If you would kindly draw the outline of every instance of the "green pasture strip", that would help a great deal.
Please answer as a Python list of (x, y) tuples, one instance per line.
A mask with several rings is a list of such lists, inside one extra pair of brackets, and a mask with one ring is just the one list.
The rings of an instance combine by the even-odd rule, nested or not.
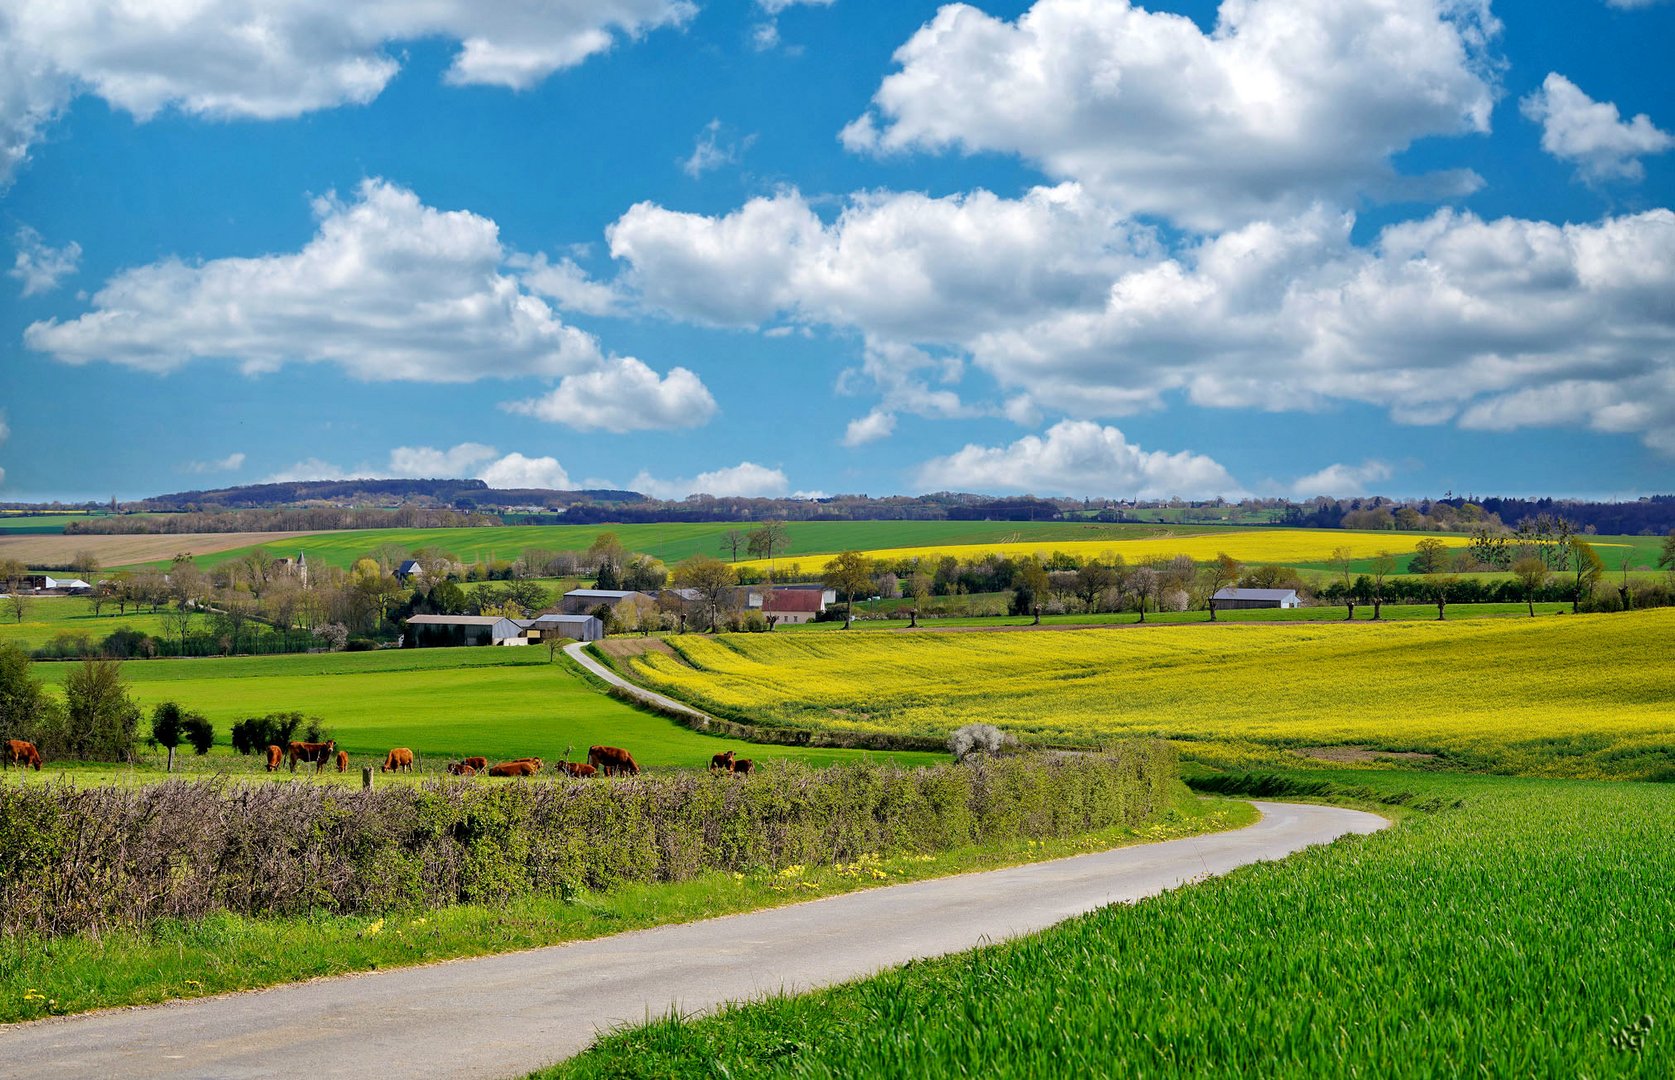
[[(1290, 609), (1243, 609), (1218, 611), (1218, 622), (1319, 622), (1346, 621), (1346, 607), (1316, 606)], [(924, 616), (919, 619), (919, 629), (1002, 627), (1028, 626), (1034, 622), (1031, 616)], [(1042, 626), (1136, 625), (1141, 621), (1136, 612), (1042, 615)], [(1525, 604), (1484, 603), (1447, 605), (1448, 620), (1530, 616)], [(1437, 620), (1437, 609), (1434, 604), (1385, 604), (1380, 615), (1384, 621)], [(910, 626), (909, 618), (864, 618), (866, 605), (858, 604), (854, 630), (900, 630)], [(1209, 623), (1208, 611), (1197, 610), (1182, 612), (1148, 612), (1144, 622), (1164, 624)], [(815, 622), (779, 627), (773, 632), (823, 632), (843, 628), (842, 620), (831, 622)], [(1569, 603), (1544, 602), (1535, 604), (1536, 615), (1545, 616), (1569, 612)], [(1372, 604), (1357, 605), (1355, 621), (1372, 621)]]
[(752, 1004), (703, 1019), (664, 1018), (603, 1039), (583, 1055), (539, 1075), (545, 1077), (1147, 1076), (1378, 1077), (1511, 1076), (1668, 1077), (1675, 1068), (1675, 870), (1675, 793), (1669, 786), (1357, 773), (1351, 783), (1427, 797), (1450, 808), (1412, 815), (1397, 828), (1254, 866), (1129, 906), (1116, 905), (1024, 939), (910, 966), (834, 989)]
[[(594, 690), (565, 656), (551, 662), (546, 647), (484, 647), (125, 662), (121, 671), (146, 713), (157, 703), (172, 700), (213, 720), (221, 748), (229, 745), (232, 722), (248, 716), (291, 711), (320, 716), (341, 747), (356, 758), (381, 762), (389, 747), (413, 748), (429, 773), (441, 772), (447, 760), (477, 754), (497, 760), (536, 755), (550, 762), (561, 759), (566, 746), (574, 746), (573, 759), (581, 760), (590, 744), (626, 747), (642, 766), (704, 766), (713, 754), (731, 748), (753, 758), (793, 758), (815, 765), (851, 760), (867, 751), (747, 744), (700, 734)], [(41, 663), (33, 669), (49, 686), (60, 687), (72, 666), (66, 663)], [(917, 765), (946, 759), (943, 754), (871, 752), (873, 757)], [(231, 771), (250, 771), (256, 760), (225, 753), (207, 759)]]
[[(405, 550), (434, 546), (466, 562), (516, 559), (526, 548), (584, 551), (600, 533), (613, 532), (627, 549), (652, 555), (670, 563), (697, 553), (730, 560), (732, 552), (721, 549), (722, 536), (730, 531), (750, 532), (753, 523), (652, 523), (419, 529), (383, 529), (331, 531), (200, 556), (197, 561), (207, 567), (238, 558), (258, 546), (277, 554), (299, 549), (311, 560), (346, 567), (383, 544), (393, 544)], [(810, 554), (829, 554), (845, 550), (928, 545), (999, 544), (1011, 541), (1080, 541), (1133, 538), (1156, 535), (1197, 535), (1217, 531), (1218, 526), (1120, 525), (1076, 522), (858, 521), (850, 522), (793, 522), (788, 525), (789, 547), (782, 557), (791, 561)], [(740, 559), (749, 558), (741, 546)]]
[(0, 511), (0, 535), (55, 534), (62, 534), (66, 525), (72, 522), (85, 522), (104, 515), (74, 514), (23, 514), (15, 512)]
[(144, 931), (120, 931), (40, 940), (0, 937), (0, 1024), (116, 1006), (149, 1004), (311, 979), (539, 947), (776, 906), (859, 890), (1242, 827), (1256, 820), (1249, 803), (1194, 796), (1181, 789), (1172, 808), (1152, 824), (1048, 841), (1015, 840), (934, 854), (872, 859), (842, 866), (810, 866), (795, 874), (764, 869), (746, 874), (710, 873), (689, 882), (628, 886), (569, 898), (523, 898), (491, 906), (469, 905), (376, 918), (321, 915), (307, 918), (266, 919), (225, 915), (191, 922), (167, 921)]
[(95, 645), (114, 631), (125, 628), (156, 636), (172, 636), (162, 616), (145, 610), (137, 611), (131, 606), (126, 614), (118, 614), (115, 604), (107, 604), (101, 614), (94, 615), (88, 599), (75, 597), (37, 597), (27, 600), (22, 622), (14, 621), (8, 611), (0, 610), (0, 642), (13, 642), (28, 650), (40, 647), (59, 634), (84, 635)]

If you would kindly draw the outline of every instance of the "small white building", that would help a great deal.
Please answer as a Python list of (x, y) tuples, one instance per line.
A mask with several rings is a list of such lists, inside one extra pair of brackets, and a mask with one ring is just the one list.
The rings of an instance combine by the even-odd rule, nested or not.
[(50, 576), (45, 576), (43, 588), (49, 590), (62, 590), (68, 592), (89, 591), (92, 586), (84, 580), (79, 578), (57, 578)]
[(479, 645), (524, 645), (528, 643), (523, 627), (511, 619), (500, 616), (436, 615), (416, 615), (405, 620), (412, 637), (412, 645), (419, 647), (471, 646)]
[(532, 641), (545, 641), (553, 637), (567, 638), (587, 642), (601, 640), (605, 635), (603, 622), (595, 615), (545, 614), (532, 619), (513, 620), (524, 629), (526, 637)]
[(1296, 591), (1291, 589), (1229, 588), (1219, 589), (1210, 600), (1211, 606), (1217, 610), (1268, 608), (1300, 608), (1300, 600)]

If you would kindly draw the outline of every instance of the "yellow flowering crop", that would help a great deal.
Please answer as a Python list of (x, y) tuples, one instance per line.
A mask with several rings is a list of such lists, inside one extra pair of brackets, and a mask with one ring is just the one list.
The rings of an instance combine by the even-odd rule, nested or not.
[(1675, 769), (1675, 609), (1642, 612), (1447, 622), (1167, 625), (1063, 631), (895, 632), (689, 636), (670, 639), (685, 660), (651, 652), (632, 659), (637, 676), (653, 686), (738, 718), (775, 725), (941, 736), (968, 722), (993, 723), (1037, 743), (1090, 744), (1111, 736), (1158, 736), (1178, 741), (1185, 753), (1230, 764), (1253, 764), (1299, 747), (1346, 746), (1437, 754), (1469, 766), (1547, 775), (1648, 776)]

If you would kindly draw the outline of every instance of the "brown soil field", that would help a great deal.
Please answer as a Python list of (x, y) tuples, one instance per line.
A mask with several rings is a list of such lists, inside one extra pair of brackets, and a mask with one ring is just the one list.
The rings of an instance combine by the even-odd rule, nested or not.
[(16, 559), (31, 567), (65, 566), (79, 551), (92, 551), (104, 567), (168, 560), (180, 552), (203, 555), (259, 544), (271, 547), (301, 536), (318, 535), (313, 532), (230, 532), (201, 534), (69, 535), (35, 534), (0, 538), (0, 559)]

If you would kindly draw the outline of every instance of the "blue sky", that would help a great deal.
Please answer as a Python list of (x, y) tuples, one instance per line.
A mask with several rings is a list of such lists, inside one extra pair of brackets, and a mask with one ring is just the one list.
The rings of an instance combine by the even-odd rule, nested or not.
[(1675, 489), (1675, 98), (1666, 64), (1675, 4), (1629, 0), (1277, 0), (1139, 5), (1081, 0), (972, 5), (791, 1), (577, 0), (539, 4), (214, 0), (121, 7), (112, 0), (0, 0), (0, 321), (0, 499), (124, 497), (277, 478), (474, 475), (504, 486), (632, 486), (660, 496), (961, 490), (1107, 496), (1509, 494), (1634, 495)]

